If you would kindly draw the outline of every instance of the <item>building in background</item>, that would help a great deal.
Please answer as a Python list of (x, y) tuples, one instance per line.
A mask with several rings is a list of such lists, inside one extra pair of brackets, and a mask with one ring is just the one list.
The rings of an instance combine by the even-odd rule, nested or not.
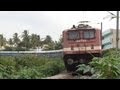
[[(117, 47), (116, 46), (116, 29), (109, 29), (105, 31), (102, 33), (102, 46), (103, 50), (113, 48)], [(119, 41), (118, 48), (120, 48), (120, 43)], [(119, 38), (120, 36), (120, 30), (119, 32)]]

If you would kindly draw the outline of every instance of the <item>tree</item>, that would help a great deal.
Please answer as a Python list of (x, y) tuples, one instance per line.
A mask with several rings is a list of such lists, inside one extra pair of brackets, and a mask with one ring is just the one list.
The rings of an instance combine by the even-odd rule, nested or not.
[(42, 49), (44, 45), (44, 38), (40, 38), (40, 40), (39, 44)]
[(59, 41), (55, 41), (55, 50), (62, 49), (63, 48), (62, 43), (63, 43), (63, 39), (64, 38), (60, 37)]
[(0, 47), (7, 45), (6, 44), (6, 39), (2, 36), (4, 35), (0, 34)]
[(30, 40), (31, 42), (32, 49), (33, 47), (35, 50), (35, 48), (40, 46), (40, 36), (36, 34), (32, 34), (30, 39), (32, 40)]
[(51, 37), (50, 35), (47, 35), (44, 41), (43, 40), (44, 46), (43, 50), (54, 50), (55, 49), (54, 45), (55, 46), (54, 42)]
[(20, 40), (18, 36), (18, 33), (14, 33), (13, 38), (13, 42), (17, 47), (20, 42)]
[(22, 42), (25, 48), (28, 49), (30, 48), (30, 38), (29, 34), (27, 30), (24, 30), (23, 34), (22, 35)]
[(37, 39), (38, 43), (37, 41), (37, 47), (40, 47), (41, 42), (40, 35), (37, 35)]
[(50, 35), (47, 35), (44, 41), (44, 44), (47, 44), (52, 42), (52, 39)]
[(55, 45), (53, 41), (52, 43), (44, 44), (43, 50), (55, 50)]
[(14, 44), (12, 38), (9, 38), (8, 43), (9, 45), (13, 45)]

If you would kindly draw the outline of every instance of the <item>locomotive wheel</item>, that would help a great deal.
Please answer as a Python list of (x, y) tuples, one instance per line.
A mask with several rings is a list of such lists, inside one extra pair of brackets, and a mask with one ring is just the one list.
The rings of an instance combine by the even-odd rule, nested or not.
[(75, 68), (74, 59), (69, 57), (65, 58), (64, 59), (64, 63), (66, 68), (68, 72), (75, 71), (76, 69)]
[(68, 60), (67, 58), (67, 63), (68, 65), (72, 65), (74, 62), (74, 60), (70, 58)]

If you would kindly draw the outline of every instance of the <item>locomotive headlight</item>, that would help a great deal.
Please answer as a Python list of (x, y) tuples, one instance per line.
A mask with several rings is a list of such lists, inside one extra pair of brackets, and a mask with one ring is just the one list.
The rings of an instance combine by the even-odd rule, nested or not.
[(74, 63), (73, 59), (69, 58), (67, 61), (67, 64), (72, 65)]

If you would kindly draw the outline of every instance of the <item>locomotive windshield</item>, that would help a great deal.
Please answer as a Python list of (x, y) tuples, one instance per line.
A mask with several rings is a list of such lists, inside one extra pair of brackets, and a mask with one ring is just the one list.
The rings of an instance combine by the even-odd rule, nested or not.
[(68, 34), (68, 39), (71, 40), (75, 40), (80, 39), (80, 35), (78, 31), (69, 31)]
[(84, 30), (82, 29), (83, 30), (79, 30), (73, 31), (75, 30), (71, 31), (73, 30), (69, 31), (68, 32), (68, 40), (73, 40), (86, 39), (91, 39), (95, 38), (95, 30), (93, 29)]
[(93, 30), (86, 30), (88, 31), (84, 31), (83, 35), (84, 39), (91, 39), (95, 37), (95, 31)]

